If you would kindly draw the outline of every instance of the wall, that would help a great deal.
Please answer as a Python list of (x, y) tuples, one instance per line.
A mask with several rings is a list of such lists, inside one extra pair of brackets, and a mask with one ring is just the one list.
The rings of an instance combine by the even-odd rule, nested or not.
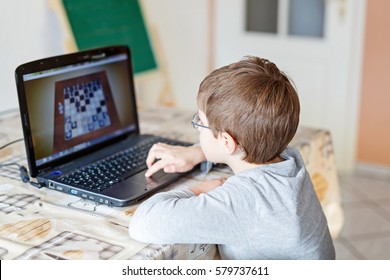
[[(141, 6), (142, 5), (153, 47), (157, 56), (159, 67), (159, 73), (152, 78), (146, 75), (137, 79), (138, 90), (144, 94), (148, 94), (150, 98), (145, 102), (143, 102), (144, 106), (149, 107), (157, 104), (159, 100), (163, 99), (162, 95), (167, 94), (168, 91), (175, 104), (180, 107), (196, 111), (196, 97), (199, 85), (208, 72), (208, 59), (209, 19), (208, 0), (194, 0), (190, 1), (174, 0), (165, 0), (161, 1), (149, 0), (140, 0)], [(156, 86), (159, 82), (161, 84), (157, 89)], [(142, 95), (139, 99), (142, 101)]]
[[(196, 107), (195, 99), (199, 84), (208, 71), (208, 0), (189, 1), (173, 0), (156, 1), (152, 0), (140, 0), (159, 66), (158, 70), (136, 76), (136, 88), (140, 107), (146, 108), (154, 106), (162, 102), (168, 105), (175, 105), (195, 111)], [(10, 1), (0, 0), (3, 4), (0, 13), (0, 40), (1, 44), (0, 59), (2, 63), (0, 67), (0, 83), (2, 87), (0, 94), (0, 112), (12, 108), (18, 108), (17, 96), (13, 73), (15, 69), (19, 64), (44, 57), (62, 54), (68, 52), (65, 46), (67, 38), (59, 18), (50, 4), (57, 0), (14, 0)]]
[(43, 57), (61, 54), (64, 52), (63, 43), (63, 34), (58, 21), (54, 12), (49, 8), (47, 0), (37, 0), (33, 1), (21, 0), (15, 0), (9, 1), (1, 0), (0, 21), (0, 45), (0, 59), (1, 63), (0, 70), (0, 83), (1, 87), (0, 96), (0, 112), (12, 108), (18, 108), (16, 89), (14, 77), (14, 70), (20, 64)]
[(362, 82), (359, 130), (358, 139), (357, 157), (358, 161), (371, 164), (382, 165), (390, 167), (390, 97), (388, 85), (389, 77), (390, 53), (390, 34), (386, 29), (390, 24), (390, 19), (387, 14), (390, 10), (390, 1), (386, 0), (377, 0), (375, 1), (367, 1), (366, 28), (365, 48), (364, 55)]

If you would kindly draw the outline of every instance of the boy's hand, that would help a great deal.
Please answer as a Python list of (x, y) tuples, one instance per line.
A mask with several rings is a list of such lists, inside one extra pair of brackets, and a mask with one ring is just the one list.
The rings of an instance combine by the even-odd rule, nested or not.
[(162, 169), (167, 173), (184, 172), (191, 170), (194, 166), (206, 159), (200, 147), (196, 146), (185, 147), (181, 146), (175, 146), (162, 143), (158, 143), (153, 145), (148, 154), (146, 161), (146, 163), (149, 169), (146, 171), (145, 176), (148, 177), (152, 176), (153, 174)]
[(198, 195), (202, 193), (207, 193), (222, 185), (226, 180), (226, 178), (219, 178), (221, 179), (209, 180), (211, 181), (206, 181), (195, 186), (190, 189), (195, 195)]

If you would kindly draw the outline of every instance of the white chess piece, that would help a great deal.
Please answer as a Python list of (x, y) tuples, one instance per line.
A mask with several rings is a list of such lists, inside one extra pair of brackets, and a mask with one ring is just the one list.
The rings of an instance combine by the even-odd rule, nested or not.
[(63, 115), (64, 111), (63, 105), (60, 101), (58, 104), (58, 110), (60, 115)]

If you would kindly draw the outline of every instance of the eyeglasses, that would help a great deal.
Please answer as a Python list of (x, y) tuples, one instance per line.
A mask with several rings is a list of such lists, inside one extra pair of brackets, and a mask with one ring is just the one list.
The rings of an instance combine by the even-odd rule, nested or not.
[(212, 129), (209, 127), (201, 124), (202, 121), (200, 120), (199, 115), (197, 112), (193, 117), (191, 123), (194, 128), (197, 129), (201, 127), (201, 128)]

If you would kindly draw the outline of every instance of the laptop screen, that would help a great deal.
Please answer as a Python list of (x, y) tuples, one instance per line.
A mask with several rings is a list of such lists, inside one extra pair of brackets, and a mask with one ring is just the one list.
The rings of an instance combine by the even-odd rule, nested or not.
[(22, 77), (31, 134), (32, 144), (36, 168), (58, 160), (125, 134), (138, 130), (137, 116), (135, 110), (133, 86), (131, 82), (132, 74), (129, 65), (128, 54), (124, 53), (115, 54), (97, 59), (86, 60), (67, 65), (30, 73), (24, 73)]

